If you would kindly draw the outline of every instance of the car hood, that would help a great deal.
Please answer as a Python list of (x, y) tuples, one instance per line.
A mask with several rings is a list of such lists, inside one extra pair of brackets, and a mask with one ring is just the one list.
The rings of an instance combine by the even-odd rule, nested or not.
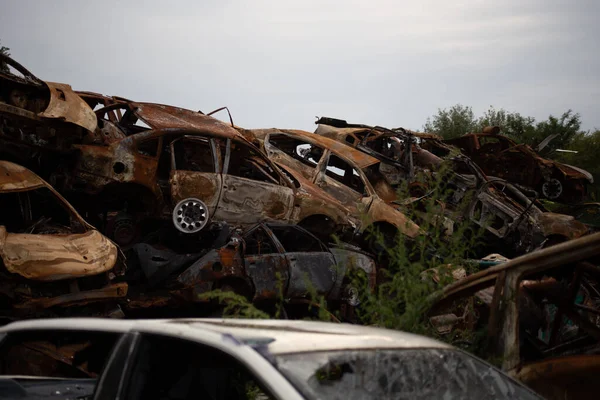
[(116, 264), (118, 256), (118, 248), (105, 237), (97, 231), (93, 230), (81, 234), (61, 235), (12, 234), (7, 232), (5, 226), (0, 226), (0, 256), (7, 270), (28, 279), (47, 281), (53, 281), (95, 275), (111, 270)]
[(555, 162), (555, 165), (563, 172), (567, 175), (575, 178), (580, 177), (578, 178), (583, 178), (587, 180), (591, 183), (595, 182), (591, 173), (581, 168), (566, 164)]

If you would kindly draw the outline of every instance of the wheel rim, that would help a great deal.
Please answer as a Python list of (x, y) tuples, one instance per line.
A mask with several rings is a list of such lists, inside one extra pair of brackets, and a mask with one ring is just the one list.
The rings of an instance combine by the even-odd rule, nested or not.
[(554, 178), (547, 181), (542, 185), (542, 191), (545, 197), (552, 200), (557, 199), (561, 195), (563, 190), (561, 182)]
[(193, 198), (180, 201), (175, 207), (173, 213), (173, 223), (178, 230), (185, 233), (195, 233), (203, 229), (206, 225), (209, 219), (209, 215), (207, 206), (201, 200)]

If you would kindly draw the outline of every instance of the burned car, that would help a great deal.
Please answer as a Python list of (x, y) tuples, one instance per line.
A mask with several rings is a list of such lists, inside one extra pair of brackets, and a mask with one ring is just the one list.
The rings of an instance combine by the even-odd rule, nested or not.
[[(309, 299), (310, 295), (324, 296), (330, 309), (340, 309), (342, 302), (346, 306), (353, 307), (358, 305), (358, 292), (351, 285), (350, 273), (363, 273), (369, 289), (375, 290), (376, 268), (373, 258), (356, 247), (342, 244), (327, 246), (313, 235), (299, 226), (269, 223), (261, 223), (249, 229), (242, 234), (233, 234), (226, 245), (210, 251), (177, 277), (178, 286), (183, 286), (188, 297), (193, 301), (201, 294), (217, 288), (227, 288), (245, 296), (257, 303), (272, 307), (277, 300), (298, 301)], [(350, 309), (345, 309), (347, 314), (351, 313)]]
[(170, 219), (179, 232), (193, 234), (198, 233), (213, 222), (224, 221), (230, 224), (245, 227), (264, 220), (305, 224), (309, 227), (313, 226), (324, 235), (353, 228), (346, 211), (340, 204), (295, 183), (282, 174), (274, 164), (234, 129), (213, 118), (198, 114), (193, 114), (193, 121), (169, 110), (160, 105), (143, 104), (138, 107), (147, 111), (146, 118), (149, 125), (158, 114), (162, 125), (175, 127), (154, 130), (146, 128), (105, 145), (89, 144), (73, 145), (76, 155), (73, 168), (54, 175), (53, 182), (80, 209), (94, 215), (116, 213), (113, 226), (106, 225), (107, 232), (121, 245), (128, 245), (136, 241), (146, 228), (138, 222)]
[(271, 160), (300, 174), (337, 199), (359, 219), (366, 215), (367, 221), (361, 220), (361, 225), (358, 230), (362, 235), (363, 240), (373, 251), (377, 251), (369, 233), (372, 228), (380, 231), (386, 239), (392, 240), (398, 233), (406, 238), (413, 239), (422, 233), (418, 225), (404, 215), (398, 206), (393, 206), (392, 202), (396, 200), (396, 193), (379, 172), (379, 160), (343, 144), (311, 133), (297, 130), (258, 129), (254, 130), (240, 130), (248, 139), (258, 143)]
[(274, 315), (278, 313), (287, 318), (301, 318), (307, 316), (308, 306), (318, 305), (321, 296), (327, 301), (329, 310), (338, 310), (345, 320), (354, 320), (354, 309), (358, 304), (358, 292), (350, 283), (358, 273), (367, 284), (369, 290), (375, 290), (376, 267), (371, 255), (354, 246), (341, 242), (327, 246), (315, 236), (297, 225), (274, 223), (259, 223), (245, 230), (225, 228), (221, 236), (211, 247), (198, 253), (178, 254), (157, 244), (138, 243), (132, 247), (133, 254), (129, 256), (128, 281), (135, 282), (122, 306), (127, 316), (145, 316), (151, 307), (153, 315), (164, 311), (165, 315), (177, 308), (179, 316), (197, 316), (223, 311), (222, 307), (212, 301), (211, 290), (230, 291), (245, 297), (260, 308)]
[[(591, 235), (537, 251), (473, 274), (444, 288), (441, 294), (434, 296), (435, 302), (428, 315), (431, 321), (441, 334), (452, 335), (472, 344), (471, 350), (501, 363), (503, 369), (548, 399), (595, 399), (599, 389), (596, 377), (600, 369), (600, 252), (600, 233)], [(485, 339), (478, 346), (474, 345), (477, 337)]]
[[(488, 178), (485, 174), (474, 162), (464, 155), (453, 153), (450, 146), (438, 142), (438, 146), (448, 151), (444, 155), (448, 164), (447, 169), (443, 167), (444, 159), (422, 148), (417, 142), (426, 140), (423, 136), (401, 128), (392, 130), (382, 127), (372, 127), (365, 125), (349, 124), (345, 121), (331, 118), (320, 118), (315, 133), (343, 142), (381, 160), (380, 172), (391, 185), (398, 185), (403, 182), (409, 183), (411, 192), (418, 196), (425, 196), (428, 191), (427, 176), (433, 173), (441, 173), (445, 176), (441, 183), (442, 198), (447, 206), (444, 210), (448, 217), (455, 221), (467, 219), (484, 229), (492, 241), (490, 246), (503, 248), (508, 243), (511, 247), (510, 255), (522, 254), (548, 244), (582, 236), (589, 231), (585, 226), (570, 216), (545, 212), (539, 204), (533, 202), (515, 186), (500, 178)], [(462, 207), (462, 201), (468, 201), (467, 207)], [(457, 213), (457, 209), (463, 210), (462, 215)]]
[(506, 136), (498, 134), (499, 127), (489, 127), (488, 131), (492, 131), (497, 133), (473, 133), (450, 139), (445, 140), (444, 143), (458, 148), (480, 166), (487, 175), (505, 179), (510, 182), (532, 189), (547, 199), (565, 202), (580, 202), (586, 197), (586, 185), (593, 182), (593, 177), (588, 171), (541, 157), (530, 146), (523, 144), (518, 144)]
[(92, 109), (66, 84), (42, 81), (18, 63), (5, 55), (0, 55), (0, 60), (9, 67), (9, 72), (0, 72), (0, 140), (2, 157), (27, 165), (30, 161), (41, 153), (52, 152), (58, 156), (61, 150), (68, 149), (72, 143), (79, 143), (97, 129), (97, 119)]
[(24, 167), (5, 161), (0, 161), (0, 260), (0, 274), (1, 316), (8, 318), (36, 315), (52, 315), (52, 308), (82, 305), (98, 302), (107, 302), (126, 297), (128, 285), (116, 279), (124, 274), (124, 261), (118, 247), (87, 223), (64, 198), (42, 179)]
[(374, 127), (360, 124), (350, 124), (343, 120), (326, 117), (322, 117), (315, 122), (318, 126), (314, 133), (346, 144), (374, 157), (381, 161), (380, 171), (390, 185), (395, 186), (405, 182), (412, 182), (416, 176), (417, 169), (431, 169), (441, 164), (441, 159), (418, 145), (417, 140), (410, 132), (401, 128), (393, 130), (378, 126)]

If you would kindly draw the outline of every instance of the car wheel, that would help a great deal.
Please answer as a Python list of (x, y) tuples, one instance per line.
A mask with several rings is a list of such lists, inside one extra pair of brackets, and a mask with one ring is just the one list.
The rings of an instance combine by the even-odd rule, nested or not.
[(197, 233), (205, 227), (209, 220), (209, 215), (208, 208), (205, 203), (198, 199), (194, 198), (190, 198), (180, 201), (174, 208), (172, 215), (172, 220), (175, 228), (184, 233)]
[(563, 191), (563, 187), (560, 181), (555, 178), (553, 178), (543, 183), (542, 188), (542, 192), (545, 197), (551, 200), (556, 200), (561, 196)]

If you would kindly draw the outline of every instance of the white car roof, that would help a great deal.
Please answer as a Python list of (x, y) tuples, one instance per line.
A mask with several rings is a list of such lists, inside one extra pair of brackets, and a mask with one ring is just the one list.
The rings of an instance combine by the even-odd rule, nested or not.
[(227, 319), (175, 319), (153, 320), (126, 320), (95, 318), (57, 318), (51, 319), (32, 320), (15, 322), (0, 328), (0, 333), (27, 330), (84, 330), (113, 332), (144, 331), (158, 332), (173, 336), (180, 336), (185, 332), (185, 338), (201, 337), (209, 331), (243, 343), (265, 346), (270, 354), (284, 354), (317, 351), (327, 351), (361, 349), (372, 349), (453, 348), (449, 345), (423, 336), (392, 330), (341, 323), (333, 323), (310, 321)]

